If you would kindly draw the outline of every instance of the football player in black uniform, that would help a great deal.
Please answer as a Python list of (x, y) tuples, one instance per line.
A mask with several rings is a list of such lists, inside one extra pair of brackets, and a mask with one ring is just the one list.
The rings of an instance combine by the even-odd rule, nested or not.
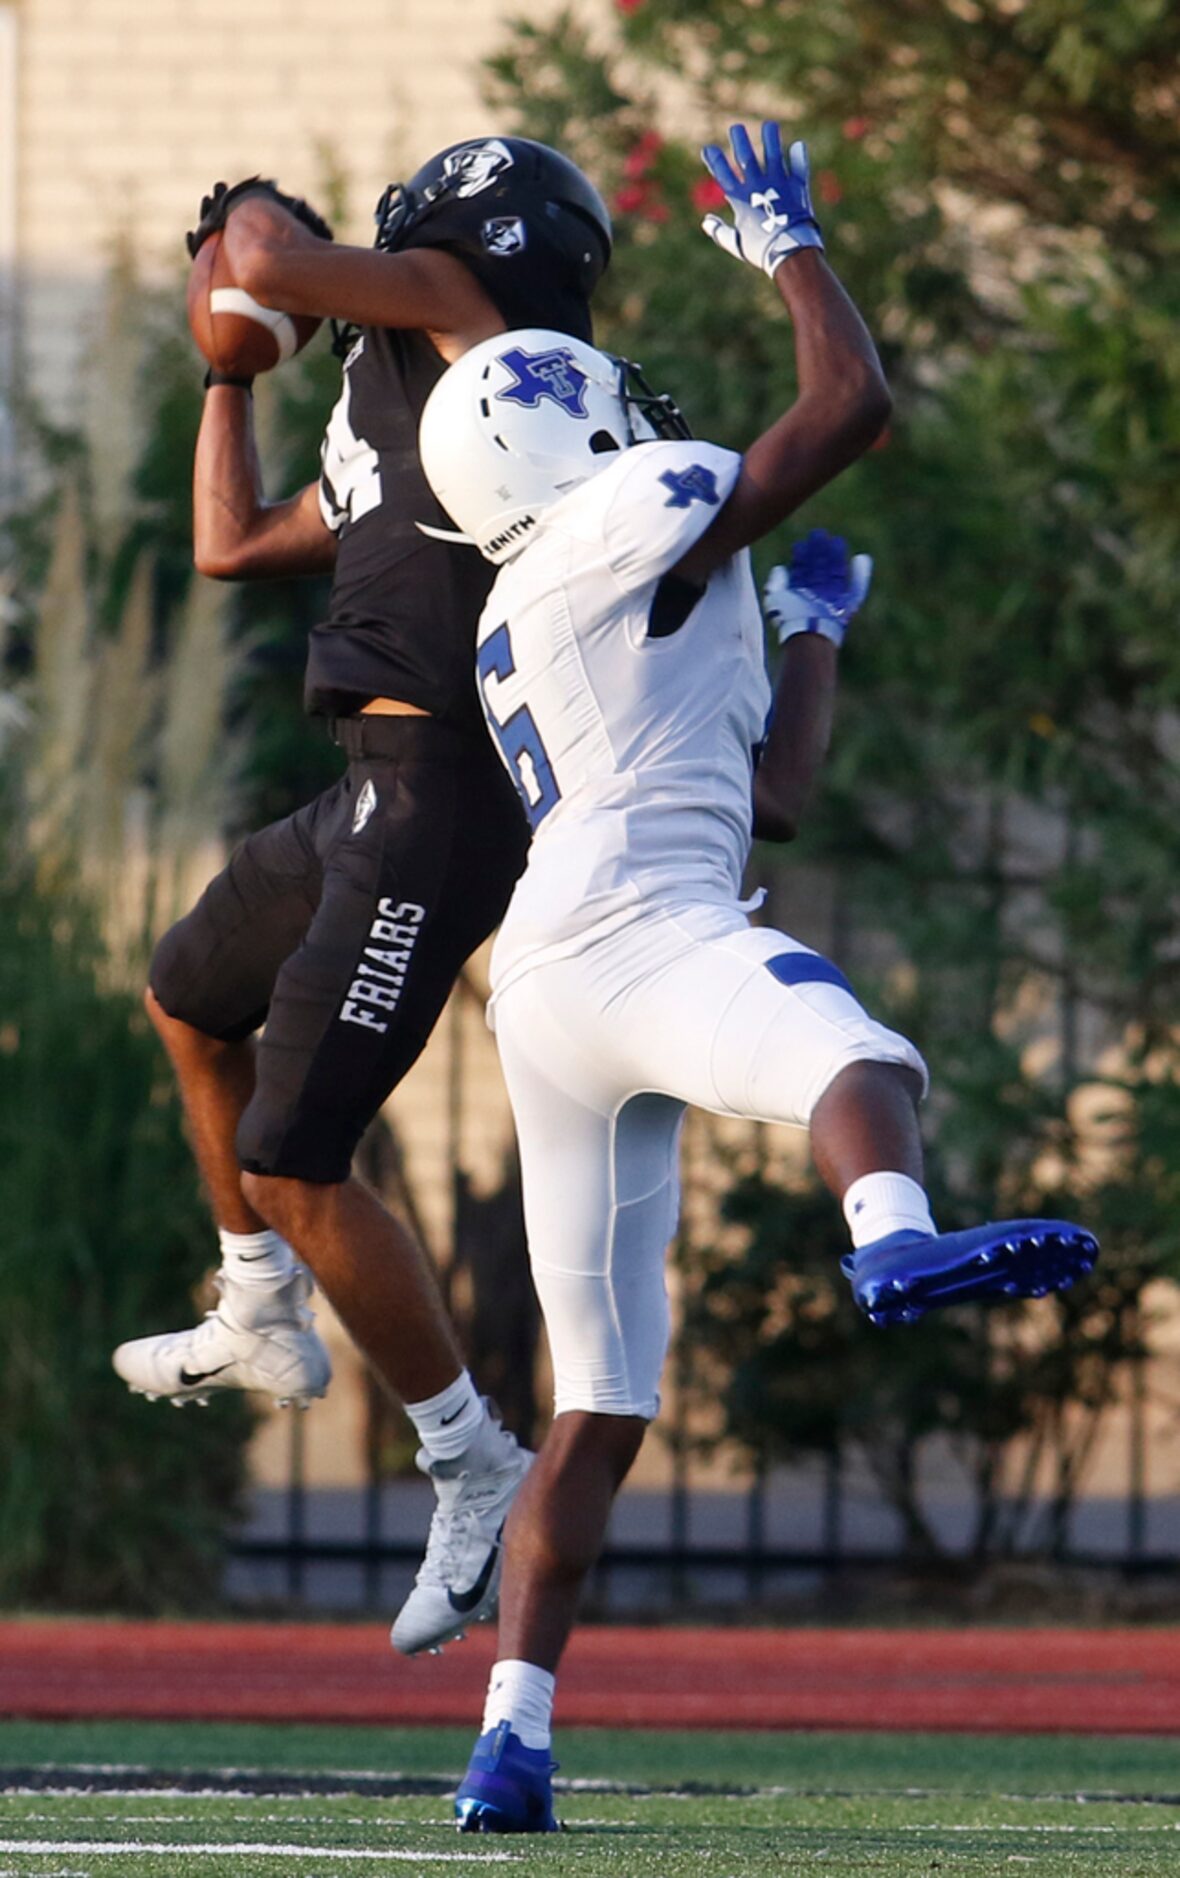
[(304, 1260), (355, 1341), (414, 1422), (438, 1499), (423, 1567), (392, 1632), (400, 1650), (431, 1649), (495, 1608), (501, 1523), (530, 1459), (490, 1414), (467, 1373), (425, 1257), (412, 1236), (349, 1171), (363, 1129), (421, 1052), (464, 962), (497, 924), (525, 858), (527, 830), (517, 797), (484, 730), (474, 687), (474, 631), (493, 572), (472, 546), (459, 543), (420, 471), (416, 436), (424, 400), (447, 365), (478, 341), (517, 326), (542, 325), (589, 338), (589, 297), (610, 256), (610, 220), (599, 194), (574, 164), (549, 147), (509, 136), (453, 145), (381, 199), (374, 250), (337, 245), (315, 213), (256, 180), (207, 197), (189, 251), (219, 230), (234, 281), (263, 305), (333, 319), (346, 327), (342, 391), (324, 435), (321, 478), (284, 502), (265, 499), (255, 447), (250, 383), (211, 371), (193, 471), (195, 562), (202, 573), (227, 580), (334, 571), (329, 619), (311, 634), (305, 697), (349, 758), (345, 776), (311, 804), (247, 839), (154, 954), (146, 1005), (173, 1062), (221, 1238), (220, 1304), (198, 1327), (120, 1345), (114, 1366), (133, 1389), (176, 1401), (203, 1400), (219, 1388), (260, 1389), (285, 1402), (323, 1394), (331, 1365), (311, 1322)]

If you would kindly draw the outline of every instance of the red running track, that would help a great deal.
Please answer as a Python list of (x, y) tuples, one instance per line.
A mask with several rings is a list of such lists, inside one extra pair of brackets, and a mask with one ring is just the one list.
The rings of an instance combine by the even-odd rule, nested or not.
[[(659, 1629), (604, 1627), (577, 1632), (563, 1664), (558, 1699), (560, 1724), (651, 1727), (1152, 1733), (1180, 1732), (1180, 1634), (1165, 1630), (977, 1629), (971, 1631)], [(0, 1622), (0, 1714), (12, 1717), (227, 1719), (472, 1725), (478, 1718), (496, 1638), (485, 1628), (435, 1658), (403, 1659), (391, 1652), (385, 1629), (369, 1626), (30, 1620)]]

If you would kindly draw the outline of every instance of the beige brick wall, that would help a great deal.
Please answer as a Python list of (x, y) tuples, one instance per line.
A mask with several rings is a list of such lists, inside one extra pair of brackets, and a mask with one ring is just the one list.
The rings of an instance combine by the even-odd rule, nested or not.
[(480, 63), (501, 38), (510, 0), (349, 0), (347, 7), (297, 0), (27, 0), (7, 9), (17, 19), (15, 256), (21, 275), (22, 324), (32, 382), (60, 413), (69, 408), (98, 281), (114, 247), (129, 240), (145, 273), (155, 275), (184, 266), (181, 240), (202, 193), (214, 179), (262, 171), (299, 193), (317, 193), (328, 152), (350, 181), (349, 237), (368, 242), (371, 208), (387, 180), (410, 173), (435, 147), (491, 127), (479, 97)]

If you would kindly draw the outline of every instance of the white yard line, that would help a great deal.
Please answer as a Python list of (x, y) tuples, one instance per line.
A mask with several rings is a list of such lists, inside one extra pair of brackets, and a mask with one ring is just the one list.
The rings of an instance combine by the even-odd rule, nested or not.
[(900, 1832), (925, 1833), (1003, 1833), (1029, 1835), (1044, 1835), (1061, 1834), (1087, 1836), (1098, 1834), (1112, 1835), (1133, 1832), (1144, 1834), (1180, 1833), (1180, 1822), (1167, 1821), (1163, 1823), (1147, 1825), (1130, 1824), (1126, 1826), (1090, 1823), (1069, 1824), (1047, 1823), (994, 1823), (978, 1824), (956, 1823), (902, 1823), (891, 1829)]
[(518, 1855), (507, 1852), (436, 1852), (417, 1850), (365, 1850), (295, 1845), (270, 1845), (256, 1841), (195, 1844), (187, 1841), (151, 1842), (124, 1840), (116, 1842), (0, 1839), (0, 1854), (118, 1856), (130, 1853), (154, 1855), (214, 1856), (245, 1855), (261, 1858), (351, 1861), (393, 1861), (419, 1864), (516, 1862)]

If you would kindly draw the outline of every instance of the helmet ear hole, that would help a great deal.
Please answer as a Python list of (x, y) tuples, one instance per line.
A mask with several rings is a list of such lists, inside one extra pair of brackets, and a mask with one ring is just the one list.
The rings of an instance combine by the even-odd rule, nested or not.
[(619, 450), (622, 446), (611, 433), (603, 428), (593, 434), (589, 440), (589, 448), (592, 454), (603, 454)]

